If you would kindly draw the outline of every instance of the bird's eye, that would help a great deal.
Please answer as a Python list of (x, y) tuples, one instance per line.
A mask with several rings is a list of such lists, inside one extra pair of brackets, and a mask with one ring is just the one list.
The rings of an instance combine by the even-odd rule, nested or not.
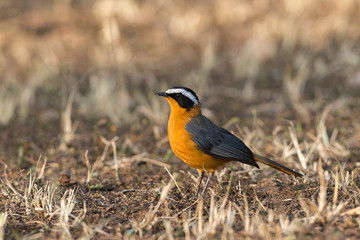
[(175, 95), (176, 98), (179, 98), (180, 96), (179, 92), (178, 94), (177, 92)]

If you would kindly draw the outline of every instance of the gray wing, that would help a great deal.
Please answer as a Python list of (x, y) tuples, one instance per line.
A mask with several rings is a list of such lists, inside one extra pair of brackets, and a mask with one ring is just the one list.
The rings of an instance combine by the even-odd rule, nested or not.
[(205, 152), (205, 153), (214, 157), (235, 160), (260, 168), (254, 160), (253, 154), (249, 148), (239, 139), (228, 131), (222, 128), (217, 126), (204, 116), (200, 115), (192, 118), (187, 124), (185, 128), (192, 136), (192, 140), (197, 144), (198, 148)]

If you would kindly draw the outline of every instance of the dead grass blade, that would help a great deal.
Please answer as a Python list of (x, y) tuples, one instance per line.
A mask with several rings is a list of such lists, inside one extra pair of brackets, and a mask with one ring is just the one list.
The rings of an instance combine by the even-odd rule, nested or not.
[(175, 179), (166, 166), (165, 169), (168, 173), (174, 182), (177, 188), (181, 194), (183, 197), (184, 195), (181, 190)]
[(5, 238), (5, 230), (7, 223), (7, 217), (8, 215), (6, 211), (5, 212), (1, 212), (0, 215), (0, 240), (6, 239)]
[(336, 206), (338, 200), (338, 196), (339, 182), (339, 177), (338, 166), (335, 166), (335, 177), (334, 182), (335, 180), (335, 186), (333, 200), (333, 206)]
[(290, 136), (293, 143), (295, 150), (296, 148), (297, 155), (299, 159), (301, 165), (303, 169), (306, 169), (307, 167), (307, 160), (303, 154), (301, 149), (300, 146), (296, 133), (293, 126), (291, 127), (289, 127)]
[(144, 157), (137, 160), (145, 162), (152, 164), (160, 166), (166, 168), (171, 168), (171, 165), (161, 162), (157, 160), (145, 157)]
[(73, 126), (71, 118), (72, 112), (72, 108), (75, 92), (75, 88), (73, 88), (67, 100), (67, 102), (65, 108), (62, 112), (61, 126), (62, 128), (62, 140), (60, 145), (60, 149), (66, 149), (68, 144), (73, 140), (75, 131), (76, 131), (78, 123), (76, 122)]
[[(44, 162), (41, 169), (40, 170), (39, 174), (37, 178), (39, 180), (43, 178), (43, 176), (45, 169), (47, 161), (47, 158), (44, 158)], [(37, 170), (40, 161), (42, 157), (40, 154), (36, 167)]]
[(5, 175), (4, 181), (2, 178), (0, 179), (4, 186), (5, 186), (10, 190), (18, 197), (22, 197), (20, 198), (24, 197), (20, 194), (19, 193), (11, 183), (10, 183), (7, 172), (7, 167), (5, 164), (4, 171), (4, 177)]
[(149, 210), (144, 219), (141, 223), (139, 223), (137, 228), (135, 230), (141, 234), (142, 233), (142, 229), (151, 225), (153, 221), (157, 221), (154, 218), (155, 215), (158, 211), (161, 205), (162, 205), (166, 198), (169, 193), (170, 190), (174, 184), (175, 181), (178, 176), (178, 174), (174, 172), (173, 177), (169, 182), (162, 190), (159, 201), (158, 202), (153, 210)]
[(75, 190), (76, 189), (66, 190), (62, 197), (60, 201), (59, 225), (61, 230), (62, 236), (63, 237), (70, 239), (72, 239), (72, 236), (70, 232), (70, 222), (69, 222), (71, 214), (74, 208), (76, 203), (75, 198)]
[(351, 209), (341, 214), (341, 216), (348, 215), (352, 216), (353, 215), (360, 215), (360, 207), (356, 207), (356, 208)]
[(102, 161), (104, 161), (107, 153), (107, 151), (110, 145), (112, 146), (114, 160), (115, 174), (117, 182), (119, 180), (118, 163), (116, 147), (116, 143), (115, 143), (119, 138), (116, 136), (111, 139), (112, 140), (107, 140), (102, 136), (100, 136), (100, 140), (105, 144), (105, 148), (104, 151), (102, 155)]

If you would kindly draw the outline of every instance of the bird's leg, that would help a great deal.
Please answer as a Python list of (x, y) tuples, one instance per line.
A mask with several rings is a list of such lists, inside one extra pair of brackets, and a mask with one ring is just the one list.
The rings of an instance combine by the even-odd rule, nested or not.
[(204, 175), (204, 171), (203, 170), (199, 170), (200, 175), (198, 181), (196, 195), (195, 196), (197, 197), (199, 192), (202, 181)]
[(205, 194), (210, 181), (211, 177), (214, 175), (215, 171), (211, 171), (213, 172), (210, 172), (210, 174), (208, 178), (205, 186), (202, 193), (202, 196), (206, 195)]

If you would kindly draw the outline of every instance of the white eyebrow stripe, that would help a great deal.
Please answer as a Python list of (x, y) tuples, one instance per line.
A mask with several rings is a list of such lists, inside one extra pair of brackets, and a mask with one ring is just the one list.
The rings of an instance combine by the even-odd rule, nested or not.
[(169, 89), (164, 93), (169, 94), (180, 93), (187, 97), (194, 102), (194, 105), (192, 106), (195, 106), (199, 104), (199, 102), (193, 94), (189, 92), (184, 89), (180, 88), (171, 88), (173, 89)]

